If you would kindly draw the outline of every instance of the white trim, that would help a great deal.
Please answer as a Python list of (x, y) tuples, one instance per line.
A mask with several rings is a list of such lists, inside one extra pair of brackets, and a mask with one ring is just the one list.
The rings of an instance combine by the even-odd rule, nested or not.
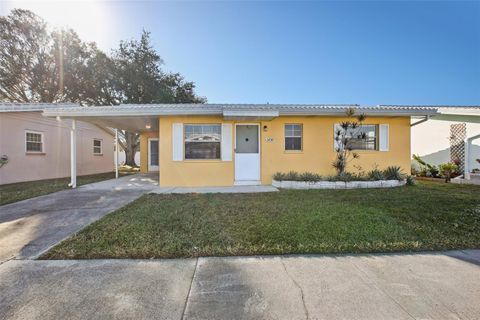
[(252, 119), (259, 120), (271, 120), (279, 116), (279, 111), (277, 110), (272, 111), (252, 110), (223, 110), (223, 116), (225, 120), (239, 120), (237, 119), (245, 120), (249, 120), (247, 119), (254, 120)]
[(239, 126), (254, 125), (258, 127), (257, 134), (258, 132), (258, 141), (257, 139), (258, 147), (258, 180), (236, 180), (236, 166), (237, 160), (235, 157), (234, 172), (234, 185), (256, 185), (261, 184), (261, 124), (259, 123), (235, 123), (234, 149), (234, 153), (236, 157), (237, 153), (236, 152), (237, 128)]
[[(92, 138), (92, 144), (93, 142), (92, 148), (93, 148), (92, 152), (93, 150), (93, 155), (98, 156), (103, 155), (103, 139), (96, 138)], [(96, 141), (100, 141), (100, 152), (98, 153), (95, 152), (95, 147), (96, 149), (95, 142)]]
[[(158, 159), (158, 165), (152, 165), (151, 162), (151, 141), (157, 141), (157, 145), (159, 143), (159, 139), (157, 138), (148, 138), (148, 153), (147, 155), (148, 159), (147, 164), (148, 162), (148, 171), (150, 172), (154, 172), (159, 171), (159, 167), (160, 159)], [(160, 155), (159, 144), (158, 146), (158, 155)]]
[[(26, 130), (25, 129), (24, 140), (25, 153), (34, 154), (41, 154), (45, 153), (45, 149), (44, 134), (43, 132), (31, 130)], [(39, 151), (29, 151), (27, 148), (27, 133), (35, 134), (39, 134), (41, 138), (41, 150)]]
[(280, 104), (252, 104), (248, 105), (234, 104), (142, 104), (137, 105), (133, 104), (124, 104), (119, 106), (79, 107), (57, 108), (46, 109), (42, 112), (46, 116), (62, 116), (73, 117), (94, 116), (101, 117), (124, 116), (133, 116), (137, 117), (146, 116), (175, 115), (213, 115), (236, 114), (253, 115), (274, 116), (278, 111), (278, 116), (287, 115), (295, 115), (299, 116), (304, 115), (345, 115), (345, 109), (350, 107), (357, 108), (368, 116), (415, 116), (436, 115), (438, 107), (432, 106), (370, 106), (348, 105), (306, 105), (298, 104), (294, 105)]
[[(284, 123), (283, 131), (284, 135), (283, 144), (284, 142), (284, 151), (288, 152), (292, 151), (293, 152), (298, 152), (303, 151), (303, 123)], [(286, 147), (286, 138), (300, 138), (301, 144), (300, 149), (291, 149), (287, 150)], [(287, 125), (300, 126), (300, 136), (296, 136), (292, 135), (293, 136), (287, 136), (286, 131), (286, 127)]]

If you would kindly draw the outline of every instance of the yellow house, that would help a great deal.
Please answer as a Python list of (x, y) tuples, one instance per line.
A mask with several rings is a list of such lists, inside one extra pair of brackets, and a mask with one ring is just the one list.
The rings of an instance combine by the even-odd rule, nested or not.
[(278, 171), (285, 172), (293, 170), (300, 172), (308, 171), (330, 176), (335, 173), (332, 163), (335, 158), (335, 132), (341, 122), (347, 120), (345, 113), (348, 108), (354, 108), (357, 114), (364, 113), (367, 117), (360, 130), (366, 134), (354, 144), (360, 157), (349, 163), (348, 171), (379, 169), (394, 165), (399, 166), (407, 173), (410, 169), (410, 129), (413, 118), (424, 118), (436, 114), (436, 108), (417, 106), (377, 106), (339, 105), (218, 104), (153, 104), (149, 105), (124, 105), (109, 107), (81, 107), (76, 109), (49, 111), (46, 115), (79, 119), (101, 125), (140, 133), (141, 172), (158, 172), (160, 186), (219, 186), (271, 184), (273, 174)]

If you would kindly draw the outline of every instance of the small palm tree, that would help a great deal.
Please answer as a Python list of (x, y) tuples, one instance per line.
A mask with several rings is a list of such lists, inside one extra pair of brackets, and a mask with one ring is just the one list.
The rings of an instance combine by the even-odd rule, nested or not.
[(366, 139), (366, 133), (360, 130), (362, 125), (366, 118), (365, 114), (355, 115), (355, 108), (348, 108), (346, 111), (347, 121), (340, 122), (340, 127), (336, 129), (335, 133), (336, 149), (335, 147), (336, 154), (336, 158), (331, 165), (336, 169), (338, 175), (343, 174), (346, 170), (348, 164), (351, 160), (359, 158), (359, 154), (353, 151), (353, 144), (357, 139)]
[(452, 175), (458, 171), (458, 167), (456, 164), (452, 163), (447, 163), (439, 165), (439, 167), (440, 173), (445, 177), (445, 181), (448, 182), (451, 180)]

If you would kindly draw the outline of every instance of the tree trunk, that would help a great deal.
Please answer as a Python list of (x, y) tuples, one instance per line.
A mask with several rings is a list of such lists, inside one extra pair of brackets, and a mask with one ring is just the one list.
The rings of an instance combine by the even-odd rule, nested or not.
[(126, 151), (125, 149), (125, 165), (129, 166), (136, 167), (135, 158), (135, 152), (134, 152), (131, 150), (127, 149)]
[(129, 132), (125, 132), (125, 142), (126, 147), (125, 152), (125, 165), (135, 167), (137, 166), (135, 162), (135, 154), (137, 150), (138, 138), (136, 134), (134, 133)]

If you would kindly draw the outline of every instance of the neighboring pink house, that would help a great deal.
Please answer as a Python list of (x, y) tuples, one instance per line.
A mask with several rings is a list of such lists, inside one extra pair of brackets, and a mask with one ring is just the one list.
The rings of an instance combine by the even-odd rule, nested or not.
[[(8, 162), (0, 167), (0, 184), (65, 177), (70, 176), (70, 136), (71, 120), (48, 118), (42, 115), (43, 110), (50, 108), (67, 107), (74, 107), (79, 105), (73, 104), (0, 104), (0, 157), (8, 156)], [(114, 171), (114, 136), (107, 130), (85, 122), (77, 121), (77, 175), (84, 175)]]

